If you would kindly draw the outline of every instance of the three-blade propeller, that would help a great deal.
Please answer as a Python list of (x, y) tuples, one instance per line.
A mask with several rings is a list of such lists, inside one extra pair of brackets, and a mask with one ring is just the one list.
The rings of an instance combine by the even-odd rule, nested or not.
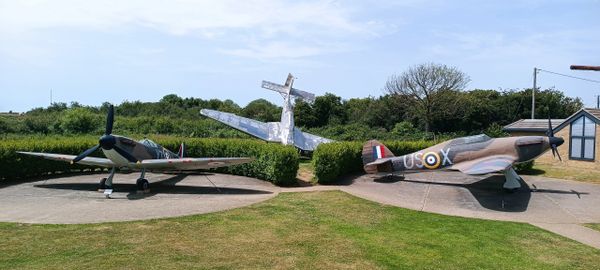
[(550, 146), (552, 150), (552, 153), (555, 158), (557, 155), (559, 160), (562, 161), (562, 159), (558, 150), (557, 147), (561, 145), (564, 141), (561, 137), (556, 137), (555, 138), (550, 116), (549, 114), (548, 121), (548, 128), (547, 135), (549, 139)]
[(90, 148), (83, 152), (73, 159), (71, 163), (75, 163), (80, 161), (101, 147), (106, 150), (110, 150), (113, 149), (126, 159), (131, 162), (135, 162), (139, 161), (132, 155), (127, 151), (124, 150), (117, 145), (116, 144), (116, 138), (112, 134), (113, 127), (114, 121), (114, 109), (113, 105), (110, 105), (108, 112), (106, 123), (106, 126), (104, 134), (100, 139), (98, 144)]

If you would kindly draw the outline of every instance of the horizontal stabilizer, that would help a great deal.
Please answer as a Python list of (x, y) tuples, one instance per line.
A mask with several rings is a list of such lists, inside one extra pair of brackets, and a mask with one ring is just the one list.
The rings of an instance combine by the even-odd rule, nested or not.
[(206, 109), (202, 109), (200, 113), (203, 115), (213, 119), (230, 126), (243, 132), (247, 133), (260, 139), (272, 142), (280, 142), (279, 136), (279, 123), (273, 122), (266, 123), (251, 119), (235, 115), (235, 114)]
[[(275, 83), (274, 83), (267, 81), (262, 81), (262, 83), (261, 87), (270, 90), (285, 94), (288, 94), (288, 87)], [(291, 88), (289, 92), (290, 95), (302, 98), (312, 103), (315, 99), (315, 94), (297, 89), (295, 88)]]

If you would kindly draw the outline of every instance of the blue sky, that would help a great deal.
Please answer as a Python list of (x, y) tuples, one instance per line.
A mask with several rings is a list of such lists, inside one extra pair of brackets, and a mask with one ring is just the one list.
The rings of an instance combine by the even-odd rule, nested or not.
[[(379, 96), (387, 78), (416, 64), (432, 62), (455, 66), (469, 75), (472, 80), (466, 89), (518, 89), (531, 87), (533, 67), (600, 81), (600, 72), (568, 70), (571, 64), (600, 65), (600, 1), (435, 1), (278, 1), (272, 0), (250, 1), (65, 1), (20, 1), (0, 0), (0, 111), (24, 111), (49, 104), (51, 88), (55, 102), (76, 101), (86, 105), (99, 105), (103, 102), (119, 103), (125, 100), (157, 101), (166, 94), (174, 93), (184, 97), (231, 99), (243, 106), (254, 99), (263, 98), (281, 104), (280, 96), (259, 87), (263, 79), (282, 83), (289, 71), (296, 76), (295, 87), (319, 94), (331, 92), (344, 98)], [(600, 95), (600, 84), (575, 80), (545, 73), (538, 75), (538, 87), (557, 87), (570, 96), (582, 98), (586, 106), (595, 106), (595, 95)]]

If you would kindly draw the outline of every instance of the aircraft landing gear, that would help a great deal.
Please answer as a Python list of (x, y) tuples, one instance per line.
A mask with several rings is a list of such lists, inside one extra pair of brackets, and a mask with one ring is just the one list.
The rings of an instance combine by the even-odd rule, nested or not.
[(112, 182), (116, 169), (113, 167), (108, 177), (107, 178), (103, 178), (100, 180), (99, 187), (98, 191), (103, 192), (108, 200), (113, 191)]
[(138, 194), (149, 193), (150, 191), (150, 183), (144, 178), (145, 176), (145, 169), (142, 169), (142, 171), (140, 176), (141, 177), (137, 179), (136, 184), (137, 188), (137, 192)]
[(512, 193), (519, 189), (521, 185), (519, 181), (523, 179), (519, 176), (517, 174), (511, 166), (510, 168), (504, 171), (504, 173), (506, 180), (503, 186), (504, 190), (505, 190), (510, 193)]

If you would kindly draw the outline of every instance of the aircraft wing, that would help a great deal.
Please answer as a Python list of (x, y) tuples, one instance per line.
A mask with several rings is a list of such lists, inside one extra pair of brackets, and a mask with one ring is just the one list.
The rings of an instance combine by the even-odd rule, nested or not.
[(279, 134), (279, 123), (274, 122), (266, 123), (251, 119), (235, 115), (235, 114), (206, 109), (202, 109), (200, 113), (203, 115), (223, 123), (244, 132), (261, 139), (272, 142), (281, 142), (277, 135)]
[[(25, 152), (17, 151), (17, 153), (26, 155), (42, 157), (50, 160), (70, 162), (76, 157), (75, 155), (57, 154), (50, 153), (30, 152)], [(107, 167), (110, 168), (116, 165), (110, 160), (106, 158), (89, 157), (86, 157), (77, 163), (78, 164), (93, 166)]]
[(139, 163), (131, 163), (131, 167), (139, 169), (144, 168), (154, 170), (187, 170), (208, 169), (228, 166), (247, 163), (254, 160), (254, 158), (239, 157), (241, 158), (233, 157), (231, 158), (192, 158), (170, 159), (152, 159), (144, 160)]
[(494, 155), (490, 156), (468, 161), (463, 162), (452, 165), (449, 169), (462, 171), (460, 172), (472, 175), (477, 175), (503, 171), (509, 168), (513, 165), (517, 158), (509, 155)]
[(294, 128), (294, 145), (299, 148), (306, 151), (314, 151), (319, 144), (321, 143), (325, 143), (332, 142), (332, 140), (314, 135), (309, 133), (302, 132), (299, 128)]

